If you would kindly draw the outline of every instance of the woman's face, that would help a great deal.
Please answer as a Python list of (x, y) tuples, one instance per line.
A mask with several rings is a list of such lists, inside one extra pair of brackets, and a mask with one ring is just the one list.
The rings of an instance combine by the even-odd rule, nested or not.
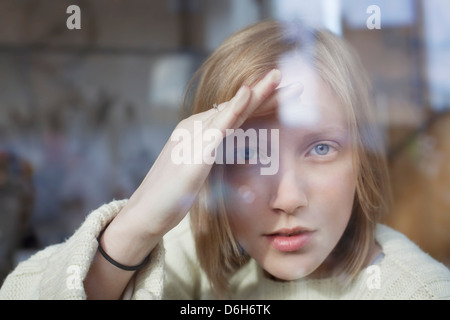
[[(262, 160), (255, 164), (232, 164), (226, 166), (225, 177), (228, 193), (226, 204), (231, 227), (235, 237), (244, 250), (258, 262), (261, 267), (274, 277), (284, 280), (299, 279), (312, 273), (325, 261), (340, 239), (348, 223), (351, 214), (356, 184), (356, 177), (352, 159), (348, 128), (344, 109), (330, 89), (305, 65), (290, 66), (281, 70), (283, 79), (280, 88), (301, 83), (304, 89), (300, 97), (280, 98), (279, 113), (275, 115), (249, 119), (241, 129), (268, 129), (267, 139), (262, 135), (258, 135), (258, 145), (247, 144), (244, 148), (236, 149), (236, 155), (249, 161), (254, 157), (263, 160), (266, 152), (278, 153), (278, 170), (269, 176), (261, 174)], [(278, 129), (278, 137), (269, 133)], [(277, 155), (271, 154), (272, 161)]]

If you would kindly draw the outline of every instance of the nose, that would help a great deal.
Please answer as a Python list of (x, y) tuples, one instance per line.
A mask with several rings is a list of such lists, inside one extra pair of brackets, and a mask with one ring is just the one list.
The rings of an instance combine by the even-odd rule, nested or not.
[(300, 177), (294, 166), (292, 166), (288, 169), (280, 169), (278, 173), (275, 177), (275, 187), (273, 190), (270, 205), (273, 210), (278, 213), (294, 214), (299, 209), (308, 205), (308, 200), (306, 192), (306, 181)]

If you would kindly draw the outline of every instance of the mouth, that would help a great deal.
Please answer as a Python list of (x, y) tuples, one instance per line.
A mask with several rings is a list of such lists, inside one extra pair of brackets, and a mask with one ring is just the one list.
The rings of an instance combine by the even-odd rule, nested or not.
[(313, 230), (301, 227), (294, 228), (286, 228), (280, 229), (274, 232), (264, 235), (269, 241), (270, 244), (277, 250), (284, 252), (293, 252), (298, 251), (307, 245), (312, 236), (314, 232)]
[(312, 232), (312, 230), (307, 228), (301, 227), (296, 227), (294, 228), (283, 228), (268, 234), (265, 235), (268, 236), (278, 236), (289, 237), (298, 235), (303, 233)]

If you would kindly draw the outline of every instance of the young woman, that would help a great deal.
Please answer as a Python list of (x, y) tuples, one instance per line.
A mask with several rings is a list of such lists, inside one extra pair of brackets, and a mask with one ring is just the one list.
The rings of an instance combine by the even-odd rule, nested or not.
[(129, 200), (114, 201), (92, 212), (76, 233), (65, 242), (45, 249), (18, 266), (5, 282), (0, 292), (0, 298), (157, 299), (166, 298), (303, 299), (307, 298), (358, 299), (450, 299), (450, 272), (445, 266), (435, 261), (401, 234), (378, 223), (389, 207), (389, 183), (383, 150), (369, 98), (369, 86), (356, 56), (340, 39), (327, 32), (308, 29), (300, 25), (267, 21), (249, 27), (231, 36), (215, 51), (194, 76), (185, 103), (192, 115), (181, 121), (142, 183)]

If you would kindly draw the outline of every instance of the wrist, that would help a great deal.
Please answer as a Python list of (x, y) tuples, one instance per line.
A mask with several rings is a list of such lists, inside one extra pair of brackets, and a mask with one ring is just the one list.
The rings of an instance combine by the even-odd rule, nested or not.
[[(106, 259), (105, 254), (120, 265), (127, 266), (136, 266), (142, 264), (145, 259), (149, 256), (152, 251), (161, 240), (162, 236), (149, 232), (138, 223), (133, 222), (125, 215), (121, 211), (102, 231), (98, 238), (99, 244), (99, 249), (105, 259)], [(105, 253), (104, 255), (101, 251)]]
[(98, 246), (98, 250), (103, 257), (110, 263), (116, 267), (122, 270), (127, 271), (136, 271), (144, 267), (148, 262), (150, 258), (151, 253), (148, 255), (146, 257), (140, 264), (132, 266), (124, 265), (118, 262), (107, 253), (103, 248), (101, 240), (104, 232), (108, 226), (109, 224), (100, 232), (100, 233), (98, 237), (97, 238)]

